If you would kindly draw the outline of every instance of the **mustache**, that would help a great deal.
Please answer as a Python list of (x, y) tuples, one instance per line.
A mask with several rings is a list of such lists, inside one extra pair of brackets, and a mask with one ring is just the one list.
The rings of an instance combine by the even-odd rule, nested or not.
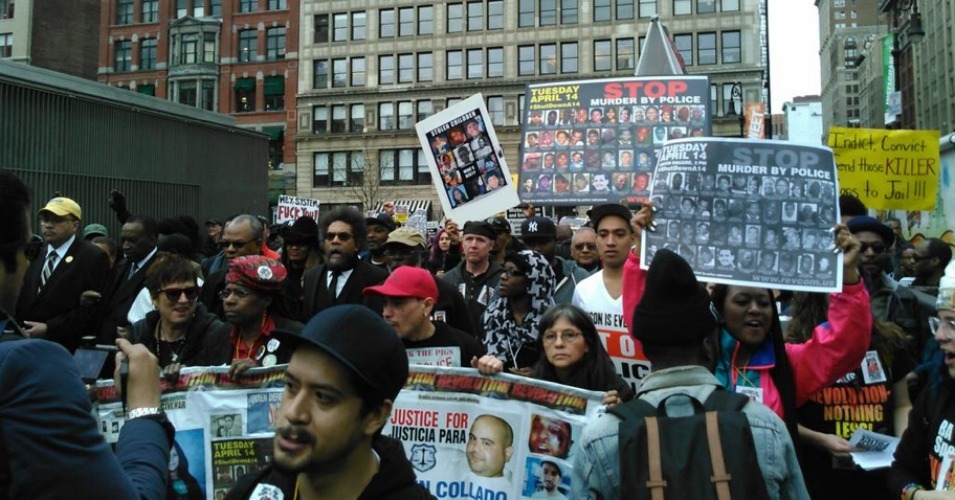
[(311, 435), (303, 426), (289, 425), (287, 426), (276, 428), (276, 433), (280, 435), (283, 438), (287, 440), (302, 444), (313, 444), (316, 440), (315, 436)]

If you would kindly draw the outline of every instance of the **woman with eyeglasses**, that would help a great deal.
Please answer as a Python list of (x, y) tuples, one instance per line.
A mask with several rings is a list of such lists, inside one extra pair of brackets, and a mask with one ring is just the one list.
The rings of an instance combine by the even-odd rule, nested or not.
[(157, 358), (165, 376), (175, 377), (182, 367), (202, 365), (205, 352), (205, 340), (224, 325), (214, 314), (207, 312), (197, 300), (200, 290), (197, 271), (193, 262), (179, 255), (162, 252), (150, 267), (145, 278), (145, 285), (155, 310), (146, 313), (145, 318), (131, 325), (131, 342), (144, 344)]
[(472, 359), (472, 366), (480, 368), (482, 364), (487, 365), (494, 358), (513, 373), (528, 376), (540, 356), (538, 339), (540, 319), (553, 304), (553, 296), (556, 285), (555, 275), (550, 264), (544, 256), (535, 251), (525, 250), (516, 253), (510, 252), (506, 254), (498, 288), (498, 297), (492, 300), (483, 315), (485, 333), (482, 340), (489, 354), (479, 359)]
[(286, 268), (278, 261), (259, 255), (235, 257), (229, 264), (224, 287), (220, 294), (227, 323), (226, 328), (221, 328), (207, 338), (208, 365), (230, 365), (230, 377), (236, 378), (252, 367), (266, 367), (288, 363), (292, 351), (271, 335), (275, 329), (299, 333), (303, 327), (302, 323), (290, 319), (281, 313), (284, 300), (283, 283), (287, 276)]
[[(941, 282), (936, 305), (937, 316), (929, 318), (929, 327), (939, 345), (942, 356), (936, 367), (941, 376), (934, 386), (921, 391), (908, 417), (908, 425), (894, 454), (894, 461), (889, 471), (888, 487), (890, 493), (903, 500), (955, 499), (955, 480), (949, 458), (955, 453), (955, 436), (952, 429), (955, 418), (955, 278), (945, 277)], [(942, 469), (943, 464), (949, 469)]]

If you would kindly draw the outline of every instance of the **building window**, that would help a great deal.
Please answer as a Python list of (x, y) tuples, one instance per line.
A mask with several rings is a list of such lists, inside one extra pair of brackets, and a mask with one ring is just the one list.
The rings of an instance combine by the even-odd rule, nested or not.
[(522, 122), (524, 112), (525, 100), (526, 102), (525, 94), (518, 94), (518, 104), (517, 121), (520, 125)]
[(131, 24), (133, 20), (134, 7), (133, 0), (116, 0), (116, 19), (115, 24), (120, 25)]
[(561, 44), (561, 73), (578, 73), (578, 42), (567, 42)]
[[(406, 184), (426, 184), (431, 182), (430, 175), (424, 153), (418, 149), (405, 149), (391, 150), (379, 150), (380, 181), (385, 184), (391, 185)], [(422, 170), (422, 163), (425, 165)]]
[(400, 37), (413, 36), (415, 28), (414, 11), (414, 7), (398, 8), (398, 36)]
[(137, 86), (137, 92), (144, 95), (155, 96), (155, 85), (151, 84), (145, 84)]
[(627, 20), (634, 19), (634, 0), (617, 0), (616, 9), (616, 20)]
[(552, 26), (557, 24), (557, 0), (540, 0), (539, 7), (539, 26)]
[(333, 15), (333, 41), (337, 42), (348, 41), (348, 26), (347, 21), (348, 17), (348, 13), (338, 13)]
[(446, 56), (446, 80), (459, 80), (463, 78), (463, 55), (461, 50), (456, 50), (452, 51), (447, 51)]
[(130, 71), (132, 59), (132, 42), (128, 40), (114, 42), (114, 71), (119, 72), (123, 72)]
[(594, 0), (594, 6), (593, 4), (594, 14), (594, 22), (602, 22), (611, 20), (611, 0)]
[(521, 46), (518, 48), (519, 58), (518, 76), (524, 76), (535, 75), (536, 65), (536, 51), (534, 45), (529, 45), (527, 46)]
[(13, 39), (13, 33), (0, 33), (0, 58), (7, 58), (12, 57)]
[(721, 0), (721, 11), (725, 12), (734, 11), (738, 11), (740, 8), (739, 0)]
[(145, 0), (142, 2), (141, 23), (153, 23), (158, 21), (158, 0)]
[(316, 134), (328, 133), (328, 111), (326, 106), (313, 106), (313, 121), (312, 132)]
[(314, 36), (314, 43), (325, 43), (329, 41), (329, 16), (326, 14), (323, 14), (314, 16), (315, 29)]
[(379, 85), (389, 85), (394, 83), (394, 55), (383, 55), (379, 57), (379, 67), (378, 71)]
[(364, 110), (364, 104), (353, 104), (350, 106), (350, 110), (349, 131), (356, 133), (360, 133), (364, 132), (365, 121)]
[(285, 59), (286, 51), (286, 28), (283, 27), (269, 28), (266, 33), (267, 49), (266, 60), (278, 60)]
[(157, 39), (143, 39), (140, 43), (140, 59), (139, 70), (153, 70), (156, 66)]
[(674, 46), (680, 54), (686, 66), (693, 66), (693, 39), (691, 34), (683, 34), (681, 35), (675, 35), (673, 38)]
[(594, 43), (594, 71), (611, 71), (612, 58), (611, 54), (612, 48), (610, 40), (596, 40)]
[(417, 54), (417, 80), (420, 82), (429, 82), (433, 81), (433, 54), (428, 52)]
[(343, 58), (339, 59), (333, 59), (332, 64), (332, 88), (342, 88), (347, 86), (349, 79), (348, 60)]
[(691, 4), (691, 0), (673, 0), (673, 15), (687, 15), (691, 14), (692, 5)]
[(258, 8), (258, 4), (259, 0), (240, 0), (240, 13), (244, 13), (255, 12)]
[(255, 96), (256, 94), (255, 90), (256, 82), (255, 78), (237, 78), (235, 84), (235, 109), (237, 113), (252, 112), (256, 110)]
[(285, 109), (285, 78), (282, 76), (266, 76), (264, 83), (265, 110), (270, 111), (281, 110)]
[(447, 24), (446, 29), (447, 33), (455, 33), (462, 32), (464, 19), (463, 18), (464, 13), (463, 8), (463, 4), (459, 3), (452, 3), (447, 5)]
[(323, 89), (328, 88), (328, 61), (324, 60), (315, 60), (313, 63), (313, 88), (318, 89)]
[(210, 0), (210, 15), (214, 17), (221, 17), (222, 13), (222, 0)]
[(488, 2), (488, 21), (487, 30), (498, 30), (504, 28), (504, 4), (503, 0), (492, 0)]
[(616, 40), (616, 70), (629, 70), (635, 68), (635, 55), (634, 38), (622, 38)]
[(505, 125), (505, 115), (504, 100), (502, 96), (489, 96), (487, 99), (487, 105), (488, 111), (492, 124), (497, 125)]
[(217, 33), (209, 32), (203, 34), (203, 62), (215, 64), (217, 60)]
[(540, 75), (552, 74), (556, 74), (558, 61), (557, 56), (557, 48), (556, 44), (541, 44), (539, 48), (540, 60)]
[(0, 0), (0, 20), (5, 19), (14, 19), (15, 4), (15, 0)]
[(717, 63), (716, 42), (716, 33), (699, 33), (697, 36), (697, 60), (699, 65), (711, 65)]
[(499, 78), (504, 76), (504, 66), (503, 59), (504, 49), (500, 47), (487, 49), (487, 78)]
[(197, 81), (182, 81), (177, 84), (178, 93), (177, 98), (178, 103), (193, 107), (197, 107), (198, 94), (197, 89)]
[(287, 0), (268, 0), (267, 7), (268, 10), (287, 10)]
[(361, 87), (365, 86), (366, 80), (366, 74), (365, 57), (356, 57), (351, 59), (350, 84), (354, 87)]
[(361, 153), (355, 152), (328, 152), (324, 153), (314, 153), (314, 164), (313, 187), (320, 187), (354, 185), (361, 185), (363, 181), (363, 158)]
[(711, 99), (709, 112), (711, 116), (718, 116), (719, 114), (718, 85), (714, 83), (710, 85), (710, 95)]
[(722, 59), (721, 63), (737, 63), (741, 62), (741, 40), (740, 31), (727, 31), (721, 33), (722, 51)]
[(519, 16), (518, 21), (518, 27), (534, 27), (536, 24), (536, 0), (519, 0), (518, 13)]
[(733, 88), (735, 84), (731, 83), (722, 83), (723, 113), (725, 115), (739, 115), (741, 110), (739, 108), (741, 104), (736, 102), (733, 97)]
[(379, 38), (394, 38), (396, 33), (395, 28), (395, 12), (391, 9), (383, 9), (379, 11)]
[(330, 130), (334, 133), (343, 133), (347, 131), (347, 109), (345, 105), (336, 105), (332, 107), (332, 117)]
[(578, 24), (578, 0), (561, 0), (561, 24)]
[(176, 3), (177, 7), (176, 9), (177, 19), (185, 17), (188, 13), (189, 4), (189, 0), (177, 0)]
[(467, 79), (479, 79), (483, 77), (484, 66), (483, 49), (467, 49)]
[(418, 6), (418, 35), (432, 35), (434, 27), (434, 11), (433, 6)]
[(238, 56), (239, 62), (254, 62), (257, 55), (257, 30), (245, 30), (239, 32), (239, 51)]
[(414, 103), (411, 101), (398, 101), (398, 130), (409, 130), (414, 129)]
[(367, 26), (366, 25), (366, 12), (353, 12), (351, 15), (351, 40), (362, 40), (366, 39)]
[(639, 0), (639, 18), (649, 18), (653, 16), (657, 15), (657, 0)]
[(395, 128), (394, 113), (394, 104), (390, 102), (379, 103), (378, 115), (379, 119), (378, 130), (392, 130)]
[(715, 13), (717, 10), (716, 4), (716, 0), (697, 0), (697, 14)]
[(426, 100), (421, 100), (417, 101), (416, 106), (416, 120), (421, 121), (433, 114), (433, 105), (432, 100), (428, 99)]
[(483, 1), (467, 2), (467, 31), (479, 31), (484, 29), (484, 8)]
[(314, 166), (313, 179), (313, 187), (319, 187), (328, 186), (330, 183), (329, 169), (330, 155), (329, 153), (315, 153), (313, 159)]
[(415, 58), (414, 54), (398, 54), (398, 74), (397, 79), (398, 83), (411, 83), (414, 81), (415, 73), (415, 65), (414, 67)]

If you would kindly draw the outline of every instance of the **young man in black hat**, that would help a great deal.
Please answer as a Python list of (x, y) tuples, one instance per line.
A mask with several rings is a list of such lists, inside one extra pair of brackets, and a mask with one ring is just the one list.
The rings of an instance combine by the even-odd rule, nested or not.
[(483, 338), (484, 329), (482, 315), (495, 294), (504, 268), (491, 258), (491, 252), (495, 245), (496, 232), (487, 221), (468, 221), (463, 228), (463, 261), (446, 273), (443, 278), (448, 282), (456, 286), (465, 298), (478, 338)]
[[(631, 326), (653, 366), (653, 371), (645, 378), (637, 398), (655, 407), (668, 398), (666, 405), (669, 416), (692, 414), (692, 400), (705, 401), (721, 384), (712, 374), (719, 352), (719, 322), (707, 292), (697, 281), (688, 263), (670, 250), (661, 249), (656, 254), (646, 277), (646, 286), (642, 301), (635, 308)], [(621, 419), (609, 412), (585, 425), (574, 455), (573, 484), (575, 499), (598, 498), (621, 498), (621, 477), (632, 472), (620, 470), (619, 431)], [(809, 499), (791, 439), (782, 420), (772, 410), (752, 400), (742, 408), (752, 432), (756, 457), (770, 498)], [(688, 463), (694, 457), (683, 457)]]
[(362, 259), (365, 260), (372, 265), (382, 269), (387, 270), (387, 261), (384, 255), (384, 246), (387, 241), (389, 234), (397, 228), (397, 226), (392, 216), (385, 213), (380, 213), (373, 217), (366, 217), (365, 220), (368, 230), (367, 239), (367, 249), (361, 255)]
[[(294, 498), (299, 500), (328, 499), (425, 499), (433, 497), (415, 482), (415, 474), (400, 442), (380, 434), (390, 415), (394, 403), (408, 376), (408, 358), (401, 341), (392, 328), (378, 315), (364, 306), (344, 305), (327, 308), (312, 319), (300, 334), (278, 331), (274, 333), (284, 342), (295, 347), (285, 378), (285, 386), (277, 416), (273, 464), (258, 473), (241, 479), (229, 494), (228, 499)], [(362, 334), (363, 341), (355, 342), (355, 332)]]

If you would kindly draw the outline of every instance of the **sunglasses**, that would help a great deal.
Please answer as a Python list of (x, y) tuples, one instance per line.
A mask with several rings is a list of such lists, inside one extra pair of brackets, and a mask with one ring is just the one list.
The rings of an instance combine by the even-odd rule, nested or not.
[(241, 248), (248, 245), (253, 240), (243, 241), (222, 241), (219, 243), (219, 247), (224, 250), (230, 248), (228, 247), (233, 247), (237, 249)]
[(196, 286), (183, 288), (168, 288), (158, 290), (165, 295), (170, 302), (178, 302), (184, 294), (188, 301), (192, 301), (196, 300), (200, 292), (200, 287)]
[(353, 236), (349, 233), (345, 232), (326, 232), (323, 237), (325, 241), (329, 241), (329, 242), (333, 241), (336, 237), (342, 242), (347, 242), (351, 240)]
[(860, 253), (865, 254), (870, 248), (876, 256), (882, 254), (888, 249), (885, 245), (881, 243), (874, 243), (870, 244), (866, 243), (860, 243)]
[(939, 329), (946, 328), (948, 332), (945, 337), (948, 339), (955, 339), (955, 320), (943, 319), (936, 317), (929, 317), (928, 321), (932, 334), (936, 335)]

